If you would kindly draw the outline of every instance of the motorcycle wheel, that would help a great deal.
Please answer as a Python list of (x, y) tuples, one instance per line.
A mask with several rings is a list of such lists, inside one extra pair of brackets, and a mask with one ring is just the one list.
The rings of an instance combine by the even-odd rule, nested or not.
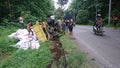
[(103, 32), (102, 33), (101, 31), (100, 36), (103, 36)]

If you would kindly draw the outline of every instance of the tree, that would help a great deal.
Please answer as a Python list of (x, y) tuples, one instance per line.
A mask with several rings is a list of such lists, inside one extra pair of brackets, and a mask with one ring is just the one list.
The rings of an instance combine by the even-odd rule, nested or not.
[[(6, 23), (1, 21), (4, 21), (4, 19), (8, 19), (8, 22), (13, 21), (17, 21), (19, 16), (22, 15), (27, 19), (28, 17), (31, 18), (37, 18), (41, 20), (41, 21), (45, 21), (46, 19), (46, 15), (52, 13), (53, 13), (54, 9), (54, 7), (53, 0), (21, 0), (23, 1), (19, 0), (1, 0), (0, 3), (0, 12), (1, 10), (0, 17), (0, 22), (1, 20), (0, 24), (2, 27), (2, 24)], [(34, 20), (35, 19), (31, 20), (34, 21)]]
[(79, 24), (87, 24), (88, 22), (88, 18), (89, 14), (88, 10), (80, 10), (77, 15), (76, 18), (77, 21), (75, 21)]
[(57, 5), (58, 3), (62, 9), (62, 5), (63, 6), (68, 3), (68, 0), (58, 0), (58, 1)]
[[(96, 14), (100, 13), (102, 15), (104, 22), (107, 22), (108, 16), (108, 10), (109, 4), (109, 0), (73, 0), (73, 1), (70, 8), (70, 13), (71, 11), (73, 15), (74, 13), (74, 18), (76, 18), (79, 13), (80, 10), (87, 10), (89, 14), (87, 21), (88, 20), (94, 20), (96, 16)], [(116, 0), (112, 0), (112, 8), (111, 12), (115, 11), (113, 10), (118, 10), (120, 13), (120, 7), (119, 9), (120, 3), (119, 5), (120, 1)]]

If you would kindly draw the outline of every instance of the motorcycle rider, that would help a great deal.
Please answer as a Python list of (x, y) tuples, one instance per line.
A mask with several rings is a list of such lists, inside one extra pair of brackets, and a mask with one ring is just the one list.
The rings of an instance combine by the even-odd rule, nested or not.
[(103, 27), (102, 19), (101, 14), (97, 14), (97, 17), (95, 21), (93, 27), (94, 25), (97, 29), (98, 30), (101, 28), (99, 27)]

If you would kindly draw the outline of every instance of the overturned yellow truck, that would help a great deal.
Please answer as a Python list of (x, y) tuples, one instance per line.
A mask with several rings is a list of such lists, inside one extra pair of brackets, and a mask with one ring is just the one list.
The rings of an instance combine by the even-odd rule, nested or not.
[(46, 26), (46, 23), (45, 22), (41, 22), (41, 24), (37, 24), (33, 25), (33, 29), (38, 39), (39, 40), (43, 42), (44, 42), (50, 39), (50, 36), (48, 30)]

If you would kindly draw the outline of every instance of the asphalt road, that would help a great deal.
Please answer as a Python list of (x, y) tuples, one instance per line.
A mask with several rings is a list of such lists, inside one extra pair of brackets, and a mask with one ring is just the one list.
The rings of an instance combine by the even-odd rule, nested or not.
[(73, 37), (75, 37), (77, 42), (78, 44), (79, 42), (80, 48), (81, 49), (89, 53), (89, 56), (90, 54), (100, 66), (100, 68), (120, 68), (120, 29), (115, 30), (114, 28), (104, 28), (104, 32), (105, 31), (103, 36), (99, 36), (94, 34), (92, 30), (92, 26), (75, 26), (73, 32)]

